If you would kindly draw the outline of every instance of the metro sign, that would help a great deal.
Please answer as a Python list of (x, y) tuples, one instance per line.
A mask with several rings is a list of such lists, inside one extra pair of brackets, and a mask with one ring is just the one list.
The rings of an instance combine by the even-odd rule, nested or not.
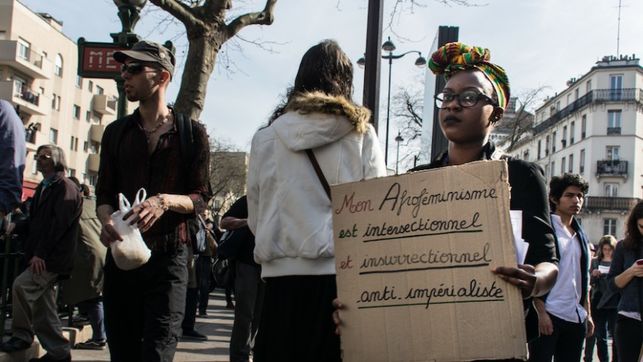
[(79, 57), (78, 64), (78, 75), (82, 77), (91, 78), (100, 78), (115, 79), (120, 76), (120, 64), (114, 60), (113, 55), (115, 52), (126, 49), (118, 44), (97, 42), (87, 42), (82, 37), (78, 41), (78, 53)]

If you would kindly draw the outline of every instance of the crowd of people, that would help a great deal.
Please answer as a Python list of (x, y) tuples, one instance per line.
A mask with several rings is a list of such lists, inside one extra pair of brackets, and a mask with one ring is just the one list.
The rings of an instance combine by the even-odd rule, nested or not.
[[(231, 361), (341, 361), (340, 338), (344, 305), (337, 295), (330, 185), (386, 176), (386, 168), (375, 130), (369, 123), (370, 111), (353, 101), (353, 66), (336, 41), (324, 40), (304, 53), (293, 84), (266, 124), (253, 136), (247, 180), (247, 195), (237, 200), (223, 216), (219, 225), (207, 217), (206, 206), (210, 197), (208, 136), (203, 125), (167, 105), (165, 92), (174, 75), (175, 59), (171, 51), (157, 43), (142, 40), (128, 50), (114, 52), (114, 59), (121, 64), (127, 100), (139, 103), (136, 111), (106, 126), (101, 145), (99, 173), (94, 200), (88, 187), (67, 176), (64, 151), (56, 145), (41, 145), (36, 152), (37, 170), (43, 175), (23, 222), (10, 222), (8, 215), (18, 213), (24, 164), (24, 127), (9, 103), (0, 100), (0, 214), (4, 234), (23, 234), (27, 268), (13, 281), (11, 338), (0, 345), (2, 351), (13, 352), (29, 348), (36, 334), (47, 354), (32, 361), (71, 361), (70, 346), (61, 329), (56, 297), (58, 287), (64, 304), (77, 306), (90, 322), (94, 336), (76, 347), (98, 349), (108, 347), (112, 361), (172, 361), (180, 338), (208, 339), (194, 327), (196, 315), (206, 316), (213, 257), (228, 258), (234, 281), (229, 287), (234, 293), (234, 320), (229, 351)], [(510, 84), (504, 68), (491, 62), (489, 49), (449, 42), (432, 55), (428, 68), (448, 81), (435, 98), (439, 123), (449, 147), (429, 164), (416, 167), (409, 172), (466, 164), (477, 160), (506, 160), (511, 190), (510, 209), (522, 211), (522, 237), (529, 245), (523, 264), (498, 266), (491, 272), (519, 289), (524, 298), (529, 361), (581, 361), (591, 361), (595, 345), (600, 361), (638, 362), (643, 338), (641, 315), (643, 294), (643, 201), (631, 210), (622, 242), (607, 234), (597, 242), (597, 255), (578, 218), (588, 191), (588, 184), (580, 175), (566, 174), (546, 180), (540, 166), (505, 155), (488, 139), (510, 100)], [(123, 270), (115, 262), (110, 246), (123, 240), (112, 216), (119, 208), (119, 194), (132, 201), (142, 186), (151, 196), (130, 208), (121, 219), (138, 229), (152, 256), (139, 268)], [(220, 246), (221, 228), (229, 232)], [(613, 349), (608, 350), (608, 338), (613, 337)]]

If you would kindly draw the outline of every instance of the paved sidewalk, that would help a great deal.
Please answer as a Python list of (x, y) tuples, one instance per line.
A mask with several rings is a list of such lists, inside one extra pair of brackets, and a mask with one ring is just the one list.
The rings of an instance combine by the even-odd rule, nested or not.
[[(225, 309), (225, 300), (223, 291), (217, 290), (210, 295), (210, 300), (207, 317), (197, 317), (196, 329), (200, 332), (208, 335), (208, 341), (201, 342), (185, 341), (180, 341), (178, 345), (174, 361), (229, 361), (228, 349), (234, 315), (233, 310)], [(107, 349), (102, 351), (80, 350), (72, 349), (72, 360), (76, 362), (84, 362), (109, 361), (109, 353)]]

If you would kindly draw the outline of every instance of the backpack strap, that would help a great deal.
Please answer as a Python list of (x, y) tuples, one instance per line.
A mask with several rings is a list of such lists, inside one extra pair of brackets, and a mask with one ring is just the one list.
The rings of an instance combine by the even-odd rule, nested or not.
[(194, 149), (193, 145), (194, 141), (192, 129), (192, 123), (191, 119), (182, 113), (175, 113), (178, 132), (179, 133), (183, 162), (186, 167), (190, 167), (189, 166), (194, 157)]

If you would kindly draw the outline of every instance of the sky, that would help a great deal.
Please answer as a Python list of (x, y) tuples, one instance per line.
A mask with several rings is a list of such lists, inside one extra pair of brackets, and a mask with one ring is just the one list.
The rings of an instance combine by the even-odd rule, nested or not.
[[(458, 26), (460, 42), (490, 48), (492, 62), (502, 65), (508, 72), (513, 94), (518, 95), (532, 89), (547, 87), (544, 94), (552, 95), (565, 89), (566, 80), (587, 73), (596, 61), (607, 55), (617, 55), (618, 0), (468, 0), (476, 6), (446, 6), (439, 0), (415, 0), (423, 6), (402, 9), (399, 16), (391, 19), (393, 0), (385, 0), (384, 37), (390, 36), (397, 47), (395, 54), (418, 49), (426, 57), (440, 25)], [(324, 39), (335, 39), (354, 62), (364, 53), (366, 32), (367, 0), (277, 0), (273, 25), (247, 27), (238, 34), (245, 39), (224, 47), (219, 63), (209, 82), (205, 107), (200, 119), (207, 125), (210, 136), (231, 144), (242, 150), (249, 151), (252, 136), (257, 129), (266, 124), (268, 117), (294, 80), (301, 57), (307, 49)], [(116, 7), (112, 0), (19, 0), (35, 12), (47, 12), (64, 23), (63, 32), (73, 40), (83, 37), (88, 41), (111, 41), (110, 32), (118, 32), (121, 28)], [(178, 68), (168, 94), (169, 102), (176, 96), (188, 46), (180, 24), (158, 26), (165, 14), (148, 2), (134, 31), (144, 38), (160, 42), (172, 39), (177, 47)], [(620, 54), (643, 56), (643, 0), (621, 0)], [(410, 55), (394, 61), (392, 71), (393, 94), (401, 87), (418, 87), (427, 70), (414, 67), (415, 55)], [(231, 15), (262, 9), (264, 4), (262, 0), (234, 0)], [(380, 114), (380, 122), (385, 119), (388, 65), (382, 63)], [(362, 103), (363, 70), (355, 65), (355, 101)], [(389, 153), (394, 152), (395, 142), (391, 139)], [(392, 119), (391, 138), (397, 133)], [(259, 46), (246, 41), (259, 42)]]

